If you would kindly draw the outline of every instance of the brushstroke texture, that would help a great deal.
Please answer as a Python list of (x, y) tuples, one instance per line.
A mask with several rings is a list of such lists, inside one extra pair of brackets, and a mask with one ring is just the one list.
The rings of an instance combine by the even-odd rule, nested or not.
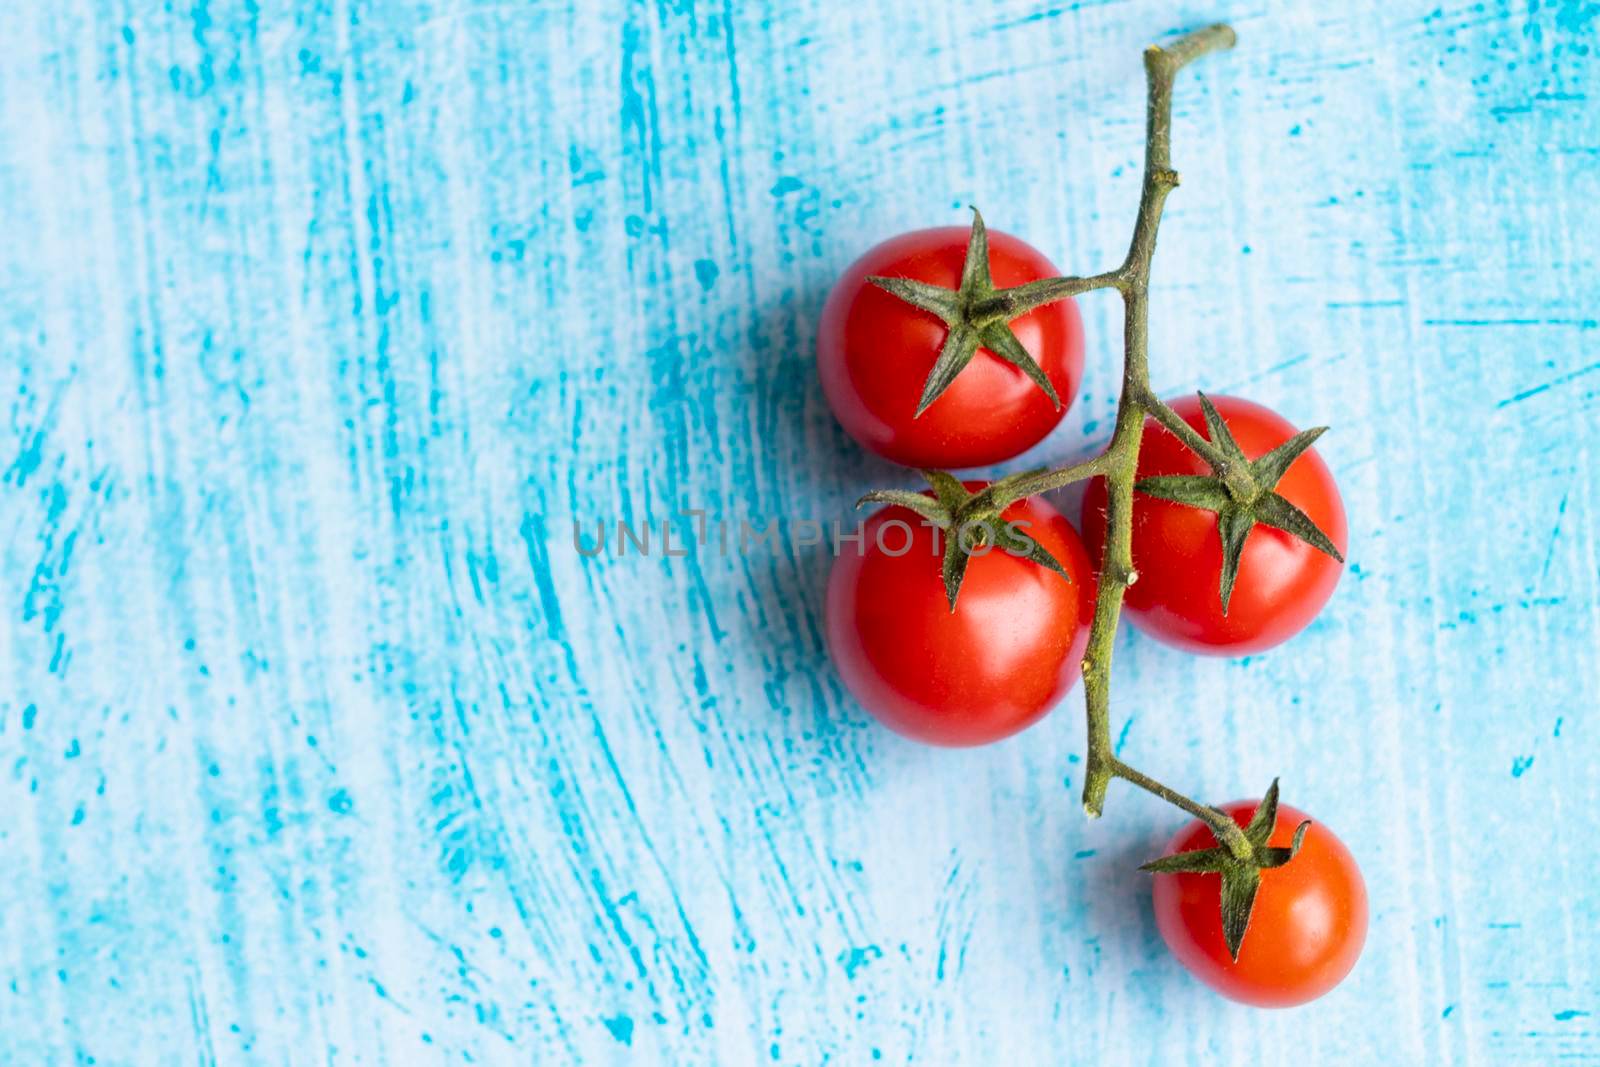
[[(1596, 5), (1581, 0), (1192, 7), (1140, 2), (967, 4), (437, 0), (22, 0), (0, 16), (0, 971), (0, 1061), (19, 1064), (922, 1063), (1172, 1062), (1179, 1039), (1204, 1059), (1270, 1064), (1600, 1062), (1600, 912), (1591, 847), (1600, 832), (1600, 609), (1597, 282)], [(685, 556), (581, 558), (569, 540), (572, 521), (656, 523), (690, 507), (720, 519), (845, 518), (860, 490), (906, 479), (845, 439), (821, 399), (809, 346), (826, 285), (866, 245), (907, 227), (963, 223), (968, 202), (1078, 273), (1114, 264), (1130, 228), (1143, 137), (1138, 49), (1154, 36), (1230, 16), (1242, 45), (1183, 76), (1173, 155), (1186, 180), (1171, 202), (1153, 284), (1152, 369), (1168, 390), (1244, 391), (1302, 424), (1333, 424), (1320, 449), (1344, 486), (1352, 527), (1349, 571), (1328, 611), (1290, 648), (1242, 661), (1195, 660), (1125, 635), (1116, 698), (1127, 758), (1218, 801), (1283, 778), (1288, 798), (1327, 819), (1360, 857), (1373, 894), (1371, 943), (1346, 988), (1302, 1012), (1266, 1015), (1220, 1004), (1166, 956), (1136, 867), (1178, 823), (1173, 813), (1117, 787), (1099, 824), (1078, 815), (1078, 699), (1021, 738), (977, 752), (930, 752), (880, 730), (840, 690), (819, 635), (826, 553), (795, 540), (725, 555), (673, 519)], [(1082, 300), (1090, 343), (1086, 389), (1057, 435), (1019, 464), (1076, 454), (1108, 433), (1118, 350), (1115, 306), (1102, 293)]]

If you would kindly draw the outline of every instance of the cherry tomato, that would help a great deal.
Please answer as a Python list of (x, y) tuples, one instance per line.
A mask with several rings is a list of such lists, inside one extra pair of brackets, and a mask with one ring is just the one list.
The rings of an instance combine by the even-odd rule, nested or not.
[[(959, 286), (970, 231), (958, 226), (908, 232), (877, 245), (846, 269), (826, 300), (819, 327), (816, 355), (824, 391), (840, 423), (864, 447), (894, 462), (916, 467), (959, 468), (988, 465), (1012, 458), (1042, 440), (1060, 421), (1075, 396), (1083, 372), (1083, 333), (1079, 314), (1071, 297), (1043, 306), (1010, 321), (1013, 333), (1047, 376), (1062, 402), (1059, 409), (1023, 371), (983, 348), (921, 416), (915, 414), (925, 383), (949, 331), (942, 320), (865, 281), (872, 275), (910, 278), (953, 289)], [(990, 263), (994, 285), (1004, 289), (1060, 274), (1044, 255), (1016, 237), (989, 231)]]
[[(1231, 655), (1254, 653), (1280, 644), (1306, 627), (1328, 601), (1342, 573), (1342, 563), (1290, 534), (1258, 523), (1247, 537), (1228, 611), (1224, 615), (1219, 593), (1223, 558), (1216, 513), (1199, 508), (1144, 496), (1134, 492), (1131, 553), (1138, 580), (1126, 591), (1125, 612), (1136, 626), (1167, 644), (1197, 652)], [(1276, 491), (1306, 514), (1344, 554), (1347, 540), (1346, 518), (1338, 489), (1325, 463), (1312, 448), (1297, 458), (1276, 486)], [(1246, 400), (1222, 396), (1210, 397), (1246, 456), (1254, 460), (1295, 435), (1297, 429), (1271, 410)], [(1137, 471), (1139, 477), (1212, 473), (1208, 464), (1168, 431), (1150, 419), (1145, 425)], [(1100, 560), (1104, 541), (1106, 493), (1103, 479), (1095, 479), (1086, 492), (1083, 508), (1084, 533), (1093, 559)], [(1198, 399), (1191, 396), (1170, 402), (1174, 410), (1205, 436), (1205, 422)]]
[(826, 600), (826, 634), (831, 655), (848, 689), (877, 719), (906, 736), (936, 745), (967, 746), (992, 742), (1026, 728), (1049, 712), (1076, 683), (1092, 617), (1094, 579), (1083, 544), (1069, 522), (1046, 502), (1033, 497), (1011, 505), (1001, 515), (1002, 522), (1017, 523), (1061, 564), (1072, 580), (996, 547), (970, 557), (954, 612), (949, 607), (941, 574), (942, 533), (903, 506), (884, 507), (865, 522), (862, 551), (844, 543), (831, 571)]
[[(1230, 999), (1262, 1007), (1287, 1007), (1312, 1001), (1333, 989), (1352, 969), (1364, 944), (1368, 922), (1367, 894), (1357, 863), (1342, 842), (1322, 824), (1312, 820), (1298, 853), (1283, 866), (1264, 870), (1237, 962), (1231, 958), (1224, 940), (1220, 908), (1221, 875), (1214, 873), (1161, 873), (1153, 875), (1154, 912), (1160, 934), (1177, 959), (1200, 980)], [(1172, 839), (1168, 853), (1216, 847), (1217, 842), (1209, 827), (1195, 819)], [(1291, 806), (1280, 805), (1268, 845), (1289, 847), (1295, 831), (1309, 816)], [(1247, 825), (1256, 807), (1256, 801), (1240, 801), (1221, 806), (1242, 828)]]

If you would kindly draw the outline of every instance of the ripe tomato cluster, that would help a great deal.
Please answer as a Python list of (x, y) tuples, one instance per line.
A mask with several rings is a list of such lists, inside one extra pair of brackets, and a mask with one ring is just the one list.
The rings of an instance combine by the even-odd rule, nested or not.
[[(1040, 679), (1077, 678), (1083, 642), (1045, 638), (1087, 629), (1090, 615), (1078, 597), (1038, 598), (1027, 563), (999, 551), (973, 558), (968, 566), (962, 611), (947, 611), (933, 527), (923, 522), (911, 550), (891, 560), (870, 536), (862, 557), (842, 556), (830, 579), (828, 631), (834, 653), (855, 695), (892, 727), (921, 741), (952, 745), (982, 744), (1008, 736), (1038, 720), (1066, 692)], [(1011, 325), (1055, 385), (1062, 402), (1056, 409), (1024, 372), (983, 348), (919, 416), (916, 397), (943, 349), (951, 327), (871, 282), (884, 272), (951, 290), (960, 279), (969, 239), (965, 229), (935, 228), (902, 235), (879, 244), (846, 269), (825, 303), (817, 345), (818, 370), (840, 424), (865, 448), (907, 467), (960, 468), (1009, 460), (1037, 444), (1060, 422), (1075, 396), (1083, 365), (1083, 335), (1075, 303), (1069, 296), (1029, 313)], [(1341, 562), (1283, 530), (1260, 525), (1245, 539), (1229, 606), (1218, 598), (1225, 556), (1217, 513), (1139, 493), (1133, 510), (1133, 559), (1138, 578), (1126, 591), (1126, 610), (1137, 627), (1163, 642), (1192, 651), (1229, 655), (1255, 653), (1279, 644), (1306, 628), (1329, 599), (1342, 571)], [(1084, 499), (1082, 523), (1089, 544), (1044, 499), (1028, 499), (1025, 517), (1050, 533), (1072, 584), (1089, 591), (1104, 547), (1105, 480), (1093, 480)], [(1297, 458), (1274, 488), (1324, 531), (1342, 555), (1346, 545), (1346, 518), (1332, 474), (1313, 449)], [(1296, 429), (1273, 411), (1244, 399), (1214, 395), (1210, 399), (1247, 459), (1257, 460), (1297, 436)], [(1150, 419), (1140, 449), (1138, 477), (1205, 476), (1207, 463), (1168, 430)], [(995, 279), (1016, 286), (1049, 280), (1055, 272), (1046, 256), (1014, 236), (991, 233)], [(1187, 396), (1168, 405), (1199, 433), (1206, 430), (1202, 407)], [(1051, 701), (1020, 715), (1018, 693), (1050, 693)], [(922, 521), (904, 508), (890, 507), (877, 520)]]
[[(1090, 481), (1080, 519), (1088, 544), (1061, 513), (1037, 495), (981, 510), (991, 483), (927, 472), (929, 491), (868, 494), (889, 504), (869, 518), (859, 550), (841, 552), (829, 576), (825, 632), (832, 657), (851, 694), (891, 729), (932, 745), (964, 746), (994, 742), (1034, 724), (1062, 700), (1082, 672), (1108, 536), (1106, 479)], [(817, 341), (818, 373), (838, 421), (862, 446), (894, 462), (917, 468), (964, 468), (1003, 462), (1038, 444), (1058, 425), (1076, 395), (1085, 362), (1081, 317), (1047, 257), (1017, 237), (986, 231), (979, 216), (970, 233), (956, 227), (921, 230), (884, 241), (847, 268), (825, 303)], [(1271, 410), (1241, 398), (1217, 396), (1166, 401), (1167, 422), (1147, 419), (1139, 443), (1125, 607), (1139, 629), (1180, 649), (1222, 655), (1254, 653), (1281, 643), (1305, 628), (1329, 599), (1341, 573), (1348, 530), (1332, 474), (1304, 435)], [(1205, 822), (1194, 820), (1174, 839), (1173, 849), (1209, 860), (1155, 870), (1157, 925), (1175, 955), (1204, 981), (1230, 997), (1257, 1004), (1297, 1004), (1330, 990), (1353, 966), (1366, 932), (1365, 890), (1349, 851), (1320, 823), (1296, 833), (1303, 814), (1277, 805), (1274, 787), (1254, 844), (1261, 862), (1250, 868), (1252, 937), (1241, 949), (1242, 925), (1225, 937), (1228, 857)], [(1221, 808), (1243, 827), (1257, 805), (1242, 803)], [(1228, 468), (1200, 456), (1177, 418)], [(968, 533), (960, 517), (982, 513), (990, 530)]]

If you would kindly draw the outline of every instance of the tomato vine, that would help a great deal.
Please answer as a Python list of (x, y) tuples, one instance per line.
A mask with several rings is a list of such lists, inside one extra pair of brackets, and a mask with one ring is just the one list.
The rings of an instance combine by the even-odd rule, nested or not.
[[(907, 278), (871, 277), (865, 280), (944, 322), (948, 331), (916, 410), (919, 416), (971, 361), (980, 344), (1024, 372), (1059, 406), (1051, 385), (1006, 325), (1011, 319), (1047, 303), (1099, 289), (1116, 289), (1123, 302), (1124, 361), (1120, 397), (1111, 441), (1100, 455), (1067, 467), (1012, 475), (971, 493), (945, 471), (923, 471), (933, 495), (890, 489), (867, 494), (861, 501), (899, 505), (946, 531), (942, 569), (946, 595), (953, 613), (973, 545), (997, 546), (1067, 576), (1054, 558), (1026, 535), (999, 523), (1001, 512), (1024, 498), (1092, 478), (1104, 479), (1105, 535), (1087, 647), (1082, 663), (1087, 721), (1087, 758), (1082, 804), (1090, 818), (1102, 814), (1110, 781), (1121, 778), (1201, 820), (1213, 833), (1220, 847), (1156, 860), (1145, 868), (1157, 872), (1215, 872), (1221, 875), (1222, 926), (1228, 950), (1236, 961), (1263, 871), (1291, 862), (1305, 834), (1303, 823), (1288, 846), (1267, 847), (1277, 814), (1276, 780), (1245, 828), (1221, 808), (1197, 802), (1123, 761), (1113, 749), (1110, 710), (1112, 648), (1127, 590), (1138, 578), (1132, 553), (1134, 493), (1214, 511), (1224, 551), (1219, 594), (1225, 614), (1245, 540), (1258, 522), (1284, 531), (1342, 562), (1339, 551), (1310, 518), (1274, 490), (1279, 480), (1325, 429), (1306, 430), (1256, 460), (1247, 458), (1208, 399), (1201, 397), (1207, 433), (1203, 435), (1151, 390), (1148, 354), (1149, 279), (1164, 203), (1180, 180), (1171, 163), (1172, 100), (1176, 76), (1190, 61), (1235, 45), (1234, 30), (1218, 23), (1145, 51), (1147, 114), (1145, 163), (1134, 230), (1125, 259), (1114, 269), (1092, 276), (1055, 278), (999, 290), (988, 279), (988, 234), (976, 209), (959, 288), (953, 290)], [(1211, 468), (1211, 474), (1137, 478), (1140, 449), (1147, 418), (1171, 432)]]

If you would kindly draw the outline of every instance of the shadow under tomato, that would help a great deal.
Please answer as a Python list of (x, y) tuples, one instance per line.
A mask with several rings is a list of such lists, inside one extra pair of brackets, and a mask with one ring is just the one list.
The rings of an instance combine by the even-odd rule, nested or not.
[[(885, 460), (861, 446), (839, 424), (825, 399), (816, 367), (815, 342), (818, 319), (832, 276), (790, 293), (759, 312), (733, 357), (738, 388), (750, 396), (741, 407), (745, 422), (723, 430), (733, 468), (729, 521), (781, 527), (776, 543), (761, 541), (739, 553), (744, 582), (735, 589), (737, 604), (718, 607), (741, 622), (740, 638), (762, 674), (766, 707), (783, 723), (782, 736), (819, 749), (819, 758), (860, 759), (861, 747), (874, 747), (892, 737), (845, 688), (828, 655), (824, 633), (825, 593), (833, 558), (832, 523), (852, 533), (874, 510), (854, 508), (861, 495), (874, 488), (922, 489), (926, 484), (916, 471)], [(1104, 443), (1084, 440), (1068, 421), (1020, 461), (963, 473), (985, 479), (1024, 469), (1071, 464), (1094, 454)], [(1083, 487), (1076, 484), (1045, 497), (1077, 527)], [(802, 543), (821, 526), (822, 544)]]
[(817, 748), (819, 758), (858, 761), (857, 744), (871, 744), (872, 732), (882, 729), (847, 693), (828, 656), (824, 634), (824, 594), (833, 559), (833, 524), (849, 535), (867, 514), (854, 509), (856, 500), (870, 488), (921, 486), (916, 474), (863, 450), (838, 424), (824, 398), (814, 362), (815, 323), (827, 291), (825, 286), (793, 294), (763, 310), (739, 353), (741, 387), (749, 391), (748, 453), (734, 461), (735, 498), (728, 519), (735, 527), (746, 521), (759, 532), (735, 552), (745, 579), (732, 606), (741, 622), (740, 638), (762, 672), (765, 703), (782, 726), (783, 737)]
[[(1102, 842), (1093, 855), (1073, 873), (1082, 902), (1083, 924), (1108, 950), (1107, 955), (1127, 961), (1127, 971), (1141, 970), (1152, 965), (1164, 954), (1151, 906), (1151, 875), (1138, 869), (1140, 865), (1161, 854), (1166, 837), (1177, 823), (1163, 831), (1159, 825), (1111, 826), (1106, 821), (1117, 819), (1114, 812), (1099, 819), (1084, 837)], [(1112, 795), (1108, 800), (1108, 809), (1119, 803), (1138, 803), (1141, 798)], [(1124, 792), (1113, 782), (1112, 793)], [(1127, 975), (1107, 976), (1112, 982)]]

